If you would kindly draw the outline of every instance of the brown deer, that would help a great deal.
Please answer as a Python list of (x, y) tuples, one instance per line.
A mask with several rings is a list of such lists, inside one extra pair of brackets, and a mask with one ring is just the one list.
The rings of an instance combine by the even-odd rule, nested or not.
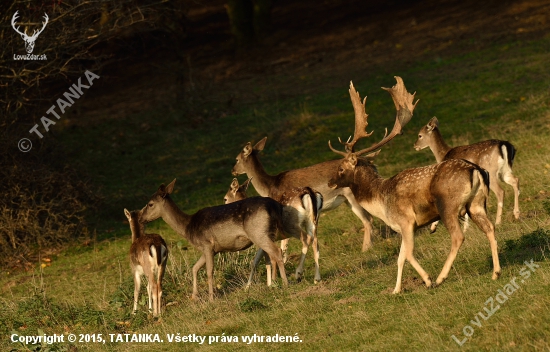
[[(233, 175), (245, 174), (252, 179), (252, 183), (257, 192), (262, 196), (279, 200), (284, 193), (296, 188), (309, 187), (322, 195), (323, 199), (322, 212), (334, 209), (344, 202), (348, 204), (356, 216), (362, 221), (364, 228), (364, 235), (362, 247), (362, 251), (368, 250), (372, 244), (371, 240), (372, 226), (370, 222), (372, 218), (357, 202), (349, 188), (331, 189), (326, 185), (341, 161), (337, 160), (327, 161), (304, 168), (291, 170), (274, 175), (269, 175), (263, 167), (258, 157), (258, 153), (264, 149), (267, 136), (253, 146), (249, 141), (237, 156), (235, 165), (232, 170)], [(287, 241), (282, 241), (281, 246), (285, 254)]]
[(247, 198), (246, 192), (250, 182), (251, 178), (247, 179), (242, 185), (239, 185), (237, 178), (234, 178), (232, 182), (228, 191), (224, 197), (224, 204), (232, 203), (236, 201), (242, 200)]
[(167, 261), (168, 253), (167, 245), (162, 237), (157, 234), (144, 234), (144, 227), (140, 222), (140, 211), (134, 211), (130, 212), (126, 209), (123, 209), (129, 223), (132, 235), (132, 244), (130, 250), (130, 255), (131, 267), (134, 279), (134, 305), (133, 309), (134, 315), (137, 310), (137, 305), (141, 283), (141, 276), (144, 275), (147, 277), (148, 306), (150, 311), (152, 310), (155, 317), (161, 314), (162, 281)]
[(169, 195), (174, 191), (175, 179), (167, 186), (161, 185), (141, 212), (141, 222), (146, 223), (161, 218), (176, 232), (185, 238), (203, 254), (193, 267), (193, 290), (192, 299), (198, 299), (197, 276), (197, 271), (206, 264), (210, 301), (214, 300), (213, 285), (213, 276), (214, 256), (220, 252), (231, 252), (243, 250), (254, 244), (263, 250), (269, 255), (271, 262), (278, 265), (284, 286), (288, 285), (281, 252), (274, 242), (278, 230), (283, 228), (282, 224), (283, 210), (282, 205), (270, 198), (258, 197), (248, 198), (242, 201), (219, 206), (204, 208), (192, 215), (188, 215), (179, 209)]
[[(302, 244), (302, 254), (300, 262), (296, 270), (296, 277), (299, 282), (302, 278), (305, 261), (309, 245), (313, 242), (315, 266), (315, 283), (321, 281), (319, 263), (319, 250), (317, 240), (317, 226), (319, 210), (322, 206), (323, 199), (321, 194), (312, 190), (308, 187), (294, 189), (284, 193), (281, 197), (280, 202), (283, 206), (283, 216), (282, 220), (284, 233), (278, 233), (277, 239), (288, 239), (287, 235), (301, 240)], [(242, 185), (238, 185), (238, 180), (234, 178), (224, 199), (226, 204), (241, 200), (246, 199), (246, 190), (251, 179), (247, 179)], [(262, 256), (265, 254), (262, 249), (259, 249), (253, 261), (247, 287), (251, 285), (255, 271)], [(275, 269), (271, 274), (271, 265), (266, 255), (267, 281), (270, 286), (272, 276), (274, 279), (276, 275)]]
[[(329, 144), (330, 149), (345, 157), (328, 185), (333, 188), (350, 187), (358, 202), (370, 213), (379, 218), (403, 237), (398, 260), (398, 269), (397, 282), (393, 293), (401, 292), (402, 273), (405, 260), (408, 260), (424, 281), (427, 287), (432, 287), (432, 282), (429, 276), (422, 268), (413, 255), (415, 229), (441, 219), (451, 234), (452, 244), (451, 250), (435, 285), (439, 285), (446, 279), (464, 238), (458, 218), (467, 214), (487, 236), (491, 247), (493, 262), (493, 280), (500, 276), (500, 268), (494, 231), (494, 226), (487, 217), (486, 208), (486, 200), (488, 195), (489, 177), (487, 171), (472, 163), (459, 159), (446, 160), (438, 164), (405, 170), (388, 179), (381, 178), (372, 162), (380, 148), (401, 132), (402, 128), (412, 117), (416, 103), (412, 104), (415, 96), (408, 93), (401, 78), (396, 76), (397, 84), (390, 89), (384, 87), (392, 96), (397, 112), (395, 123), (391, 133), (374, 145), (359, 151), (354, 150), (355, 143), (361, 138), (369, 136), (365, 130), (368, 124), (365, 109), (366, 98), (362, 101), (352, 84), (350, 88), (350, 94), (355, 112), (355, 133), (352, 141), (345, 143), (346, 151), (342, 152), (335, 149)], [(365, 158), (359, 157), (367, 153)]]
[(495, 194), (497, 198), (497, 211), (495, 225), (501, 224), (504, 196), (504, 191), (499, 184), (498, 180), (502, 181), (510, 185), (514, 190), (514, 209), (513, 213), (516, 219), (519, 219), (520, 212), (519, 207), (519, 195), (520, 191), (518, 178), (513, 175), (512, 168), (516, 150), (510, 142), (498, 140), (488, 140), (469, 145), (451, 148), (445, 143), (439, 129), (439, 123), (437, 118), (433, 117), (419, 132), (417, 141), (415, 142), (414, 147), (417, 151), (429, 147), (435, 156), (438, 163), (444, 160), (455, 159), (464, 159), (480, 166), (489, 172), (490, 184), (490, 188)]

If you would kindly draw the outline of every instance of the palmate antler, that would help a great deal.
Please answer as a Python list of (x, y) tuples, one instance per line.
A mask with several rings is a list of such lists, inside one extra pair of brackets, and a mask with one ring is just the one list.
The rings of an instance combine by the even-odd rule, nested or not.
[(372, 133), (367, 133), (366, 128), (368, 124), (367, 120), (368, 116), (365, 111), (366, 96), (362, 103), (359, 94), (355, 89), (352, 83), (350, 85), (350, 95), (355, 112), (355, 130), (353, 139), (350, 143), (348, 138), (347, 143), (340, 142), (345, 145), (345, 152), (334, 149), (329, 140), (329, 146), (332, 151), (343, 156), (353, 153), (358, 156), (367, 153), (372, 152), (377, 150), (390, 141), (397, 135), (401, 133), (403, 128), (411, 119), (418, 100), (413, 103), (416, 92), (412, 94), (408, 93), (400, 76), (395, 76), (397, 83), (391, 88), (382, 88), (390, 93), (394, 102), (397, 111), (396, 118), (393, 128), (389, 135), (387, 133), (387, 128), (384, 138), (379, 142), (372, 146), (356, 152), (354, 150), (354, 146), (358, 140), (365, 137), (369, 137)]

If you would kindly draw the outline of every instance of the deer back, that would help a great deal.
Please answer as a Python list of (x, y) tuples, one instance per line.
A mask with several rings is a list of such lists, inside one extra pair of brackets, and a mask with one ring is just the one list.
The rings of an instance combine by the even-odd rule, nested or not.
[(511, 168), (512, 167), (516, 151), (514, 147), (510, 142), (499, 140), (488, 140), (477, 143), (453, 148), (444, 156), (444, 160), (453, 159), (464, 159), (478, 165), (492, 173), (500, 169), (505, 165)]
[(252, 245), (254, 240), (250, 235), (256, 233), (269, 233), (273, 240), (277, 229), (282, 228), (282, 205), (270, 198), (262, 197), (253, 197), (229, 204), (205, 208), (200, 210), (192, 216), (185, 229), (186, 236), (190, 242), (196, 246), (201, 247), (206, 243), (213, 246), (214, 250), (234, 251), (246, 249)]

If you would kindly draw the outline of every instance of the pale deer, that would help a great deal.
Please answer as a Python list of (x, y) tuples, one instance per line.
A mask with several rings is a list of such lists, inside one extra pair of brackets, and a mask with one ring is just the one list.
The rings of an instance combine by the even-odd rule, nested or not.
[[(315, 266), (315, 283), (321, 281), (319, 263), (319, 250), (317, 240), (317, 226), (319, 210), (322, 206), (323, 199), (321, 194), (312, 190), (308, 187), (294, 189), (284, 193), (281, 197), (280, 202), (283, 206), (283, 233), (278, 233), (277, 239), (288, 239), (288, 236), (299, 239), (302, 243), (302, 254), (300, 262), (296, 270), (296, 278), (299, 282), (303, 275), (305, 260), (309, 245), (313, 243)], [(251, 179), (247, 179), (242, 185), (238, 185), (238, 180), (234, 178), (224, 199), (226, 204), (241, 200), (246, 199), (246, 190)], [(251, 285), (256, 268), (264, 252), (260, 247), (253, 261), (247, 287)], [(269, 286), (273, 275), (273, 279), (276, 274), (275, 269), (271, 274), (271, 265), (266, 255), (267, 280)]]
[(132, 237), (132, 244), (130, 250), (130, 257), (131, 267), (134, 279), (134, 303), (133, 312), (136, 313), (141, 283), (141, 276), (145, 275), (147, 278), (148, 307), (155, 317), (161, 314), (162, 281), (167, 261), (168, 253), (168, 248), (163, 238), (157, 234), (144, 234), (144, 227), (140, 222), (140, 211), (134, 211), (130, 212), (126, 209), (123, 210), (128, 220), (130, 226)]
[[(296, 188), (309, 187), (322, 195), (323, 199), (322, 212), (334, 209), (344, 202), (348, 204), (356, 216), (362, 221), (364, 228), (362, 251), (368, 250), (372, 244), (371, 239), (372, 227), (371, 222), (372, 218), (357, 202), (349, 188), (332, 189), (326, 185), (341, 161), (337, 160), (327, 161), (304, 168), (285, 171), (276, 175), (269, 175), (263, 167), (258, 157), (258, 153), (264, 149), (267, 136), (253, 146), (249, 141), (236, 158), (236, 163), (232, 170), (233, 175), (247, 174), (257, 192), (262, 196), (279, 200), (284, 193)], [(286, 255), (287, 241), (282, 241), (281, 246)]]
[(287, 279), (280, 249), (276, 245), (274, 241), (277, 231), (282, 228), (283, 206), (271, 198), (254, 197), (230, 204), (205, 208), (192, 215), (188, 215), (179, 209), (169, 195), (174, 191), (175, 179), (167, 186), (161, 185), (141, 212), (141, 222), (146, 223), (161, 218), (176, 232), (185, 238), (203, 254), (193, 267), (193, 288), (192, 299), (198, 299), (197, 274), (199, 269), (206, 265), (210, 301), (214, 300), (213, 279), (214, 256), (220, 252), (231, 252), (243, 250), (254, 244), (265, 251), (269, 255), (271, 262), (278, 265), (284, 286), (288, 285)]
[(513, 175), (512, 168), (516, 150), (510, 142), (499, 140), (488, 140), (469, 145), (455, 147), (451, 148), (444, 141), (439, 129), (439, 123), (437, 118), (433, 117), (426, 125), (422, 127), (418, 134), (418, 138), (414, 145), (416, 151), (429, 147), (433, 153), (438, 162), (451, 159), (464, 159), (480, 166), (488, 171), (490, 176), (490, 189), (495, 193), (497, 200), (497, 211), (495, 224), (500, 224), (502, 216), (504, 197), (504, 191), (499, 184), (499, 180), (509, 184), (514, 189), (514, 209), (513, 213), (516, 219), (519, 219), (520, 212), (519, 207), (519, 195), (520, 191), (518, 178)]
[[(432, 287), (432, 282), (429, 276), (422, 268), (413, 255), (414, 241), (414, 232), (419, 227), (441, 219), (450, 233), (452, 241), (451, 251), (434, 285), (439, 285), (446, 279), (464, 238), (458, 218), (467, 214), (489, 238), (493, 261), (493, 280), (500, 276), (500, 268), (494, 231), (494, 226), (488, 218), (486, 211), (486, 200), (488, 195), (489, 177), (487, 171), (472, 163), (459, 159), (447, 160), (435, 165), (405, 170), (388, 179), (381, 178), (372, 162), (380, 148), (401, 132), (403, 126), (411, 119), (416, 103), (412, 104), (415, 96), (408, 93), (401, 78), (396, 76), (397, 84), (390, 89), (384, 87), (391, 95), (396, 106), (397, 114), (394, 126), (390, 134), (374, 145), (356, 152), (353, 147), (359, 139), (371, 135), (366, 133), (367, 121), (368, 116), (365, 111), (366, 98), (362, 102), (352, 84), (350, 88), (350, 94), (355, 112), (355, 133), (352, 141), (346, 143), (346, 152), (337, 151), (329, 144), (330, 149), (344, 157), (329, 183), (332, 188), (350, 187), (357, 200), (369, 213), (379, 218), (403, 237), (398, 260), (397, 282), (393, 293), (401, 293), (402, 283), (402, 273), (405, 261), (408, 260), (421, 277), (427, 287)], [(362, 158), (358, 157), (365, 154), (369, 154)]]

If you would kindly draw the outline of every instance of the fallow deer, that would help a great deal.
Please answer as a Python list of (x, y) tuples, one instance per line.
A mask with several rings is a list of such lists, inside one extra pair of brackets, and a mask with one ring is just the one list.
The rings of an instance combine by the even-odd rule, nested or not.
[(455, 147), (451, 148), (444, 141), (439, 129), (439, 123), (437, 118), (433, 117), (419, 132), (417, 141), (415, 142), (414, 147), (417, 151), (429, 147), (433, 153), (438, 163), (444, 160), (455, 159), (464, 159), (480, 166), (488, 171), (490, 176), (490, 189), (495, 193), (497, 200), (497, 211), (495, 225), (501, 224), (504, 196), (504, 191), (499, 184), (498, 180), (502, 181), (510, 185), (514, 190), (514, 209), (513, 213), (516, 219), (519, 219), (520, 212), (519, 207), (519, 195), (520, 191), (518, 178), (513, 175), (512, 168), (516, 150), (510, 142), (499, 140), (488, 140), (469, 145)]
[[(302, 278), (307, 251), (310, 244), (313, 243), (314, 250), (315, 270), (315, 283), (321, 281), (319, 265), (319, 250), (317, 240), (317, 226), (319, 210), (322, 206), (323, 199), (321, 194), (312, 190), (308, 187), (294, 189), (284, 193), (281, 197), (280, 202), (283, 206), (283, 233), (278, 233), (277, 239), (286, 239), (290, 236), (301, 240), (302, 244), (302, 254), (300, 262), (296, 270), (296, 277), (299, 282)], [(224, 200), (226, 204), (248, 198), (246, 195), (246, 190), (251, 179), (247, 179), (240, 187), (236, 178), (232, 182)], [(251, 285), (256, 268), (261, 258), (264, 253), (262, 249), (259, 249), (253, 261), (247, 287)], [(271, 265), (266, 255), (267, 280), (269, 286), (272, 278), (276, 277), (276, 270), (270, 271)]]
[(278, 265), (284, 286), (288, 285), (281, 252), (274, 242), (277, 231), (282, 228), (283, 206), (269, 197), (254, 197), (233, 203), (219, 206), (204, 208), (192, 215), (188, 215), (179, 209), (169, 195), (174, 191), (175, 179), (167, 186), (161, 185), (141, 212), (141, 222), (146, 223), (161, 218), (176, 232), (185, 238), (203, 254), (193, 267), (193, 290), (192, 299), (198, 299), (197, 276), (198, 270), (206, 264), (210, 301), (214, 300), (213, 285), (213, 276), (214, 256), (220, 252), (230, 252), (243, 250), (254, 244), (265, 251), (269, 255), (271, 262)]
[(134, 211), (130, 212), (126, 209), (123, 209), (129, 223), (132, 235), (132, 244), (130, 250), (130, 255), (131, 267), (134, 279), (134, 305), (133, 309), (134, 315), (137, 310), (137, 305), (141, 283), (141, 275), (147, 276), (148, 308), (153, 311), (153, 316), (159, 316), (161, 311), (162, 281), (167, 261), (168, 253), (167, 245), (162, 237), (157, 234), (144, 234), (144, 227), (140, 222), (140, 211)]
[(238, 179), (234, 178), (232, 182), (228, 191), (224, 197), (224, 204), (232, 203), (236, 201), (242, 200), (247, 198), (246, 192), (248, 188), (251, 178), (247, 179), (242, 185), (239, 186)]
[[(368, 250), (372, 244), (371, 239), (372, 227), (371, 222), (372, 218), (357, 202), (349, 188), (331, 189), (326, 185), (341, 161), (337, 160), (327, 161), (304, 168), (285, 171), (275, 175), (269, 175), (263, 167), (258, 157), (258, 153), (264, 149), (267, 137), (265, 137), (253, 146), (249, 141), (237, 156), (235, 165), (232, 170), (233, 175), (247, 174), (257, 192), (262, 196), (279, 200), (284, 193), (297, 188), (308, 187), (323, 195), (323, 206), (321, 212), (332, 210), (344, 202), (348, 204), (356, 216), (362, 221), (364, 228), (364, 235), (362, 247), (362, 251)], [(286, 252), (287, 241), (282, 241), (281, 246), (285, 254)]]
[[(412, 117), (415, 106), (413, 94), (408, 93), (401, 78), (396, 76), (397, 84), (391, 88), (383, 88), (391, 94), (397, 111), (395, 123), (391, 133), (374, 145), (359, 151), (354, 150), (355, 144), (359, 139), (371, 135), (366, 133), (367, 115), (365, 109), (366, 98), (362, 102), (359, 95), (351, 84), (350, 93), (355, 112), (355, 133), (352, 141), (346, 143), (346, 152), (335, 150), (329, 142), (330, 149), (345, 157), (329, 183), (331, 188), (350, 187), (356, 199), (369, 213), (379, 218), (403, 237), (398, 260), (397, 282), (393, 293), (401, 293), (402, 283), (402, 273), (405, 261), (409, 261), (428, 287), (432, 287), (432, 281), (429, 276), (422, 268), (413, 255), (414, 241), (414, 232), (419, 227), (441, 219), (449, 231), (452, 239), (452, 247), (444, 266), (435, 283), (439, 285), (446, 279), (464, 238), (459, 222), (459, 217), (468, 214), (489, 239), (493, 261), (493, 279), (497, 279), (500, 274), (500, 268), (494, 231), (494, 226), (488, 218), (486, 211), (486, 200), (488, 195), (489, 179), (487, 171), (472, 163), (459, 159), (446, 160), (438, 164), (405, 170), (388, 179), (381, 178), (372, 162), (380, 148), (401, 132), (402, 128)], [(368, 154), (363, 158), (359, 157)]]

